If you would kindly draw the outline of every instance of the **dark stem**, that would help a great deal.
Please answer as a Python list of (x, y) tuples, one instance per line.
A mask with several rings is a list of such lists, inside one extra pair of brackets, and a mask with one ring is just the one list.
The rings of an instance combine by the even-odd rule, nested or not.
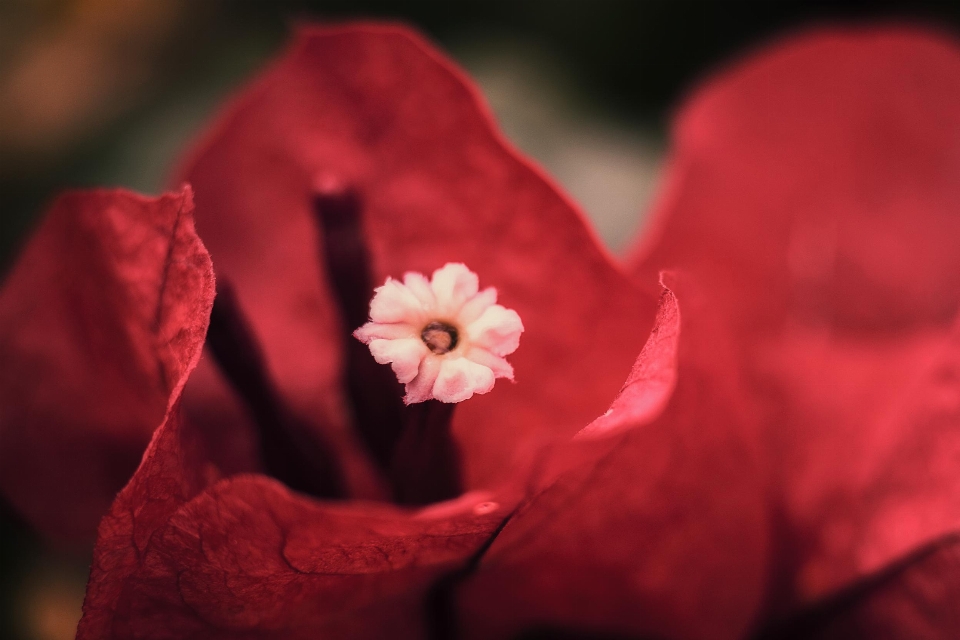
[(354, 425), (361, 440), (381, 470), (386, 471), (403, 427), (403, 390), (389, 367), (378, 364), (371, 355), (368, 348), (352, 336), (352, 332), (367, 321), (369, 305), (374, 289), (369, 256), (361, 226), (360, 199), (356, 192), (336, 185), (326, 185), (315, 194), (315, 213), (321, 228), (321, 252), (332, 291), (336, 297), (344, 324), (345, 388), (353, 413)]
[(341, 471), (332, 449), (319, 433), (287, 406), (270, 378), (259, 343), (241, 309), (234, 290), (224, 279), (220, 277), (210, 321), (206, 344), (221, 371), (250, 413), (259, 431), (262, 459), (266, 472), (293, 489), (319, 497), (342, 498), (345, 494)]
[(457, 614), (457, 593), (460, 586), (477, 572), (484, 557), (512, 518), (520, 510), (519, 505), (499, 522), (497, 527), (464, 564), (440, 576), (427, 590), (424, 599), (428, 636), (432, 640), (451, 640), (462, 636)]
[(396, 502), (402, 504), (421, 505), (453, 498), (462, 493), (461, 469), (459, 449), (450, 431), (455, 404), (442, 403), (435, 399), (405, 407), (406, 421), (402, 435), (395, 449), (389, 472)]

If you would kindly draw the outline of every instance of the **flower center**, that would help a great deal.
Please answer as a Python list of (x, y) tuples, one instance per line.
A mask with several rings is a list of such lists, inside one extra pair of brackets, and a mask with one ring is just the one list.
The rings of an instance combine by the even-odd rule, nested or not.
[(434, 321), (425, 326), (421, 333), (421, 339), (434, 354), (445, 354), (457, 347), (458, 340), (458, 332), (456, 328), (448, 324), (442, 322)]

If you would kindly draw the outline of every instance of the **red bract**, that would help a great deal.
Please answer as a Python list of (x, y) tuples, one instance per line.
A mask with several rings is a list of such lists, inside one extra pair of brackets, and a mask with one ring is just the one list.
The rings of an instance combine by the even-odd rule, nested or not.
[(10, 501), (36, 526), (63, 541), (89, 540), (117, 492), (128, 480), (153, 432), (163, 418), (172, 394), (192, 366), (191, 355), (203, 342), (213, 285), (208, 256), (192, 228), (192, 194), (188, 189), (153, 200), (122, 191), (75, 192), (58, 198), (5, 282), (0, 299), (0, 485)]
[(725, 317), (748, 363), (747, 373), (767, 409), (766, 457), (774, 473), (779, 540), (777, 589), (768, 605), (777, 614), (852, 587), (840, 600), (826, 604), (810, 628), (842, 638), (859, 627), (866, 637), (955, 637), (960, 631), (956, 605), (958, 592), (955, 538), (960, 528), (960, 214), (960, 49), (948, 36), (900, 29), (826, 32), (782, 45), (754, 62), (724, 74), (702, 89), (679, 117), (667, 189), (656, 208), (656, 236), (638, 250), (634, 261), (640, 282), (648, 282), (664, 262), (681, 268), (711, 292), (711, 308)]
[(463, 637), (551, 637), (587, 637), (600, 632), (617, 637), (738, 638), (749, 628), (764, 597), (766, 563), (771, 553), (764, 469), (757, 437), (758, 417), (739, 380), (736, 357), (700, 291), (682, 279), (665, 292), (655, 328), (622, 391), (609, 410), (586, 429), (560, 454), (555, 479), (527, 500), (506, 525), (460, 593)]

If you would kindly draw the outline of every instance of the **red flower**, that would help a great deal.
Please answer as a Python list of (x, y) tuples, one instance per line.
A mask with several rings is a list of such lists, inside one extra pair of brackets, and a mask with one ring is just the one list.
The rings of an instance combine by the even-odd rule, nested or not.
[[(832, 31), (798, 38), (725, 73), (695, 96), (679, 119), (674, 156), (653, 233), (636, 252), (634, 286), (595, 244), (575, 209), (533, 168), (504, 144), (463, 76), (416, 37), (398, 28), (364, 26), (302, 31), (292, 51), (236, 102), (188, 162), (183, 175), (197, 192), (197, 228), (216, 266), (219, 292), (201, 358), (213, 282), (207, 255), (193, 230), (189, 192), (149, 202), (123, 193), (80, 195), (61, 202), (28, 249), (0, 297), (0, 352), (4, 360), (2, 436), (5, 441), (40, 414), (26, 441), (43, 467), (3, 466), (4, 489), (39, 523), (55, 525), (61, 479), (24, 483), (28, 473), (84, 474), (67, 447), (44, 451), (44, 436), (114, 429), (88, 447), (109, 462), (116, 432), (144, 434), (162, 420), (138, 469), (102, 520), (79, 638), (503, 637), (607, 633), (676, 638), (799, 637), (953, 637), (958, 634), (956, 550), (960, 408), (960, 268), (960, 47), (941, 36), (910, 30)], [(517, 379), (457, 406), (449, 441), (443, 404), (401, 406), (402, 391), (348, 334), (364, 322), (371, 286), (409, 270), (427, 273), (449, 261), (469, 264), (523, 320), (523, 342), (511, 359)], [(317, 497), (385, 498), (420, 504), (457, 495), (419, 508)], [(46, 415), (50, 395), (70, 399)], [(76, 496), (89, 497), (97, 487), (76, 484)]]
[[(533, 168), (504, 145), (474, 93), (455, 70), (415, 37), (393, 27), (303, 31), (290, 54), (235, 104), (193, 158), (184, 174), (197, 192), (197, 227), (215, 262), (221, 295), (211, 327), (212, 357), (202, 359), (184, 394), (185, 425), (173, 413), (156, 435), (143, 463), (103, 524), (80, 636), (99, 637), (160, 626), (173, 636), (257, 628), (296, 635), (406, 635), (421, 631), (423, 591), (474, 555), (509, 514), (521, 489), (517, 482), (543, 444), (573, 434), (605, 410), (649, 333), (656, 299), (643, 297), (598, 247), (578, 212)], [(463, 463), (464, 497), (416, 512), (382, 503), (324, 503), (294, 492), (265, 475), (236, 475), (262, 468), (258, 461), (223, 452), (237, 441), (188, 451), (193, 460), (184, 470), (185, 436), (194, 425), (249, 434), (264, 429), (261, 407), (241, 407), (227, 386), (250, 387), (250, 363), (230, 363), (217, 344), (247, 342), (233, 331), (254, 337), (269, 369), (273, 396), (339, 453), (348, 495), (364, 497), (379, 491), (347, 430), (352, 421), (362, 430), (366, 409), (383, 403), (372, 375), (390, 370), (375, 364), (353, 389), (353, 368), (371, 361), (365, 347), (349, 335), (366, 319), (371, 285), (410, 270), (429, 272), (447, 262), (465, 262), (521, 316), (529, 338), (511, 358), (518, 381), (459, 405), (452, 424)], [(273, 473), (298, 484), (304, 479), (285, 458)], [(255, 516), (248, 531), (234, 531), (233, 522)], [(185, 482), (181, 474), (201, 470), (200, 476)], [(323, 494), (330, 486), (299, 487)], [(149, 512), (138, 508), (151, 495)], [(375, 428), (390, 427), (379, 415)]]

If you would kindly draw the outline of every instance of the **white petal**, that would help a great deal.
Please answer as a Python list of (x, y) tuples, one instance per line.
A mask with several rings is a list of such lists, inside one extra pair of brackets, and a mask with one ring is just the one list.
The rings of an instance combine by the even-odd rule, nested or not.
[(436, 299), (428, 279), (422, 274), (415, 272), (408, 272), (404, 274), (404, 283), (419, 300), (424, 309), (433, 309), (436, 305)]
[(368, 322), (361, 327), (354, 331), (353, 336), (365, 344), (369, 344), (373, 339), (383, 339), (392, 340), (402, 338), (417, 338), (419, 330), (417, 325), (405, 323), (385, 323)]
[(497, 290), (493, 287), (488, 287), (471, 298), (462, 306), (455, 320), (462, 326), (467, 326), (479, 317), (487, 308), (496, 303), (497, 297)]
[(437, 300), (437, 311), (442, 314), (452, 315), (458, 313), (464, 302), (476, 295), (479, 289), (479, 277), (462, 263), (448, 263), (433, 273), (431, 281), (431, 286)]
[(422, 312), (422, 306), (416, 296), (402, 283), (389, 277), (385, 284), (375, 290), (375, 294), (370, 306), (370, 319), (375, 322), (384, 323), (405, 322), (418, 323)]
[(521, 319), (517, 313), (500, 305), (492, 305), (485, 310), (481, 316), (467, 327), (467, 332), (470, 343), (484, 348), (498, 356), (505, 356), (516, 350), (519, 344), (520, 335), (524, 329)]
[(476, 363), (466, 358), (445, 358), (442, 362), (439, 374), (436, 379), (433, 389), (433, 397), (443, 402), (454, 403), (463, 401), (475, 395), (489, 392), (494, 387), (495, 377), (493, 371), (487, 367)]
[(391, 364), (399, 382), (406, 383), (411, 381), (417, 376), (421, 362), (430, 353), (423, 341), (413, 338), (405, 338), (393, 340), (375, 339), (369, 343), (370, 350), (376, 361), (381, 364)]
[(406, 394), (404, 398), (405, 404), (410, 404), (422, 402), (433, 398), (433, 388), (441, 367), (441, 358), (432, 356), (428, 356), (422, 360), (418, 374), (412, 381), (407, 383), (405, 388)]
[(514, 381), (514, 371), (512, 366), (503, 358), (495, 355), (486, 349), (479, 347), (473, 347), (466, 353), (465, 357), (479, 364), (489, 368), (493, 371), (496, 378), (504, 378)]
[[(407, 386), (404, 401), (408, 404), (434, 399), (450, 403), (459, 402), (491, 390), (497, 378), (513, 379), (514, 370), (504, 357), (517, 349), (524, 327), (517, 313), (496, 303), (498, 292), (492, 286), (480, 292), (477, 275), (461, 263), (448, 263), (433, 273), (431, 280), (416, 272), (405, 273), (403, 282), (389, 278), (376, 291), (370, 306), (370, 321), (355, 331), (354, 336), (368, 346), (377, 362), (391, 365), (399, 381)], [(420, 336), (425, 326), (434, 322), (452, 324), (459, 334), (459, 343), (455, 349), (445, 354), (433, 354)]]

